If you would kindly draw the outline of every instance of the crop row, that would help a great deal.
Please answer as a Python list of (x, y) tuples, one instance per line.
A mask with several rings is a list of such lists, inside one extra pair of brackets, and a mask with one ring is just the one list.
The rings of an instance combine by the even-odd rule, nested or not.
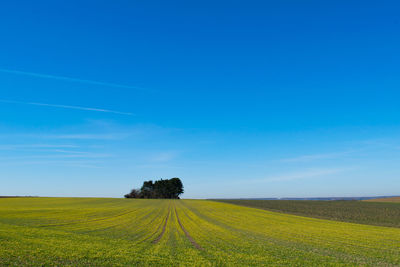
[(384, 203), (384, 201), (388, 201), (392, 199), (381, 199), (382, 203), (370, 201), (325, 201), (303, 200), (249, 200), (227, 199), (225, 200), (218, 200), (219, 202), (230, 203), (249, 207), (253, 207), (272, 211), (288, 213), (303, 216), (349, 222), (373, 225), (381, 226), (400, 227), (400, 205), (397, 203)]

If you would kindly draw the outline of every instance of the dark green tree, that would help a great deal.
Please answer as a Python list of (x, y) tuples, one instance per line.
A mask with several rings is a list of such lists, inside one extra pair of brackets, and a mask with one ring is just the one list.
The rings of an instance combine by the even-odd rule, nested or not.
[(174, 198), (179, 199), (179, 195), (183, 193), (184, 193), (183, 183), (182, 182), (179, 178), (176, 177), (174, 178), (169, 179), (170, 189), (171, 194), (171, 198)]
[(160, 198), (179, 199), (179, 195), (181, 195), (184, 191), (182, 182), (179, 178), (175, 177), (170, 179), (165, 179), (156, 180), (153, 184), (153, 180), (145, 181), (140, 190), (134, 189), (130, 193), (125, 195), (126, 198)]
[(141, 188), (141, 198), (154, 198), (154, 185), (152, 180), (149, 180), (144, 182)]

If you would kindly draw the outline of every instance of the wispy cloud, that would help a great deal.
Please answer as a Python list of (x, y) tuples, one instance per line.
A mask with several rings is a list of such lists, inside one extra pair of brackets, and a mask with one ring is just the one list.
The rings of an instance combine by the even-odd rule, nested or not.
[(279, 161), (284, 162), (307, 162), (317, 160), (326, 159), (335, 158), (339, 157), (344, 156), (354, 151), (344, 151), (342, 152), (329, 153), (321, 154), (304, 155), (300, 156), (291, 158), (287, 158), (279, 160)]
[(11, 137), (13, 140), (22, 139), (20, 140), (33, 139), (39, 139), (48, 141), (49, 139), (60, 140), (120, 140), (129, 137), (133, 133), (120, 133), (115, 133), (60, 133), (56, 134), (38, 133), (26, 134), (22, 133), (8, 134), (0, 134), (0, 138), (10, 139)]
[(114, 133), (111, 133), (107, 134), (59, 134), (49, 135), (45, 135), (41, 136), (44, 138), (57, 139), (79, 139), (98, 140), (112, 140), (121, 139), (127, 136), (126, 134)]
[(397, 138), (389, 138), (383, 139), (385, 138), (382, 138), (378, 139), (372, 139), (363, 141), (362, 144), (368, 146), (369, 148), (382, 149), (400, 149), (399, 143), (399, 139)]
[(153, 162), (168, 162), (172, 160), (177, 157), (179, 153), (176, 151), (167, 151), (163, 152), (160, 152), (152, 156), (150, 160)]
[(70, 109), (87, 111), (100, 112), (117, 114), (124, 115), (133, 116), (134, 114), (133, 113), (125, 112), (118, 111), (105, 109), (88, 107), (76, 106), (68, 105), (50, 104), (46, 103), (30, 102), (13, 101), (7, 100), (1, 100), (0, 98), (0, 102), (5, 103), (17, 104), (28, 105), (41, 106), (57, 108)]
[(45, 74), (30, 72), (21, 71), (6, 69), (0, 69), (0, 72), (13, 74), (22, 75), (40, 78), (50, 79), (61, 80), (71, 82), (75, 82), (103, 86), (112, 87), (130, 89), (143, 90), (147, 90), (147, 89), (139, 87), (126, 85), (96, 81), (83, 79), (74, 78), (62, 76), (53, 75)]
[(6, 145), (0, 145), (0, 150), (10, 150), (29, 149), (46, 149), (57, 148), (55, 149), (64, 148), (76, 148), (80, 147), (76, 145), (64, 144), (56, 145), (58, 144), (8, 144)]
[(243, 183), (248, 184), (250, 183), (253, 184), (258, 184), (268, 182), (283, 182), (297, 180), (315, 178), (324, 178), (330, 175), (347, 171), (354, 169), (352, 168), (312, 168), (308, 169), (291, 172), (280, 174), (272, 175), (268, 177), (257, 179), (249, 179), (237, 181), (238, 185)]
[(75, 167), (88, 168), (103, 168), (103, 163), (95, 161), (81, 161), (59, 160), (55, 159), (57, 160), (24, 160), (8, 162), (0, 162), (0, 165), (8, 165), (6, 166), (14, 165), (21, 166), (32, 165), (36, 165), (57, 166)]
[(159, 169), (163, 170), (168, 169), (181, 169), (185, 167), (179, 166), (168, 164), (138, 164), (140, 165), (135, 165), (136, 168), (147, 169), (152, 169), (150, 170)]
[(329, 168), (325, 169), (312, 169), (296, 172), (284, 174), (282, 175), (272, 176), (262, 180), (265, 181), (288, 181), (302, 179), (318, 177), (322, 177), (337, 173), (342, 172), (350, 169), (340, 168)]
[(115, 156), (111, 154), (99, 153), (84, 152), (82, 153), (69, 153), (65, 154), (63, 153), (59, 154), (55, 151), (49, 151), (54, 153), (51, 154), (39, 155), (38, 154), (32, 155), (14, 156), (10, 157), (10, 156), (0, 158), (0, 161), (18, 161), (28, 159), (49, 159), (53, 160), (60, 159), (84, 159), (89, 158), (87, 159), (100, 158), (111, 158)]

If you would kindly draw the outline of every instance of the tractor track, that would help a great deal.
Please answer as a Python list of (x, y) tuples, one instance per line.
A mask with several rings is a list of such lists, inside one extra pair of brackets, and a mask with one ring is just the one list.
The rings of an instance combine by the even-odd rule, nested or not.
[(195, 241), (184, 227), (181, 222), (178, 215), (176, 208), (175, 206), (175, 212), (177, 219), (178, 222), (181, 228), (185, 234), (188, 239), (196, 249), (201, 250), (203, 250), (203, 248)]
[[(170, 207), (169, 210), (164, 222), (163, 227), (161, 232), (156, 239), (153, 240), (152, 243), (156, 244), (160, 241), (163, 236), (165, 232), (168, 221), (170, 214)], [(158, 229), (162, 226), (160, 225)]]
[(84, 221), (77, 221), (65, 223), (55, 224), (53, 224), (39, 225), (35, 227), (42, 228), (51, 227), (66, 226), (79, 224), (84, 223), (88, 223), (92, 222), (103, 221), (116, 218), (119, 217), (132, 213), (138, 210), (139, 209), (135, 209), (127, 212), (111, 216), (102, 218), (95, 219)]

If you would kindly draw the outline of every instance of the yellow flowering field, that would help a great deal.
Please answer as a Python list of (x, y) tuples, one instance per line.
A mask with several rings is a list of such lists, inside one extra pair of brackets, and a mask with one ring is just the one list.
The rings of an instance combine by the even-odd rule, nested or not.
[(202, 200), (156, 200), (89, 198), (0, 198), (0, 266), (7, 266), (254, 266), (400, 266), (400, 228), (395, 228), (357, 224), (303, 217), (217, 202)]

